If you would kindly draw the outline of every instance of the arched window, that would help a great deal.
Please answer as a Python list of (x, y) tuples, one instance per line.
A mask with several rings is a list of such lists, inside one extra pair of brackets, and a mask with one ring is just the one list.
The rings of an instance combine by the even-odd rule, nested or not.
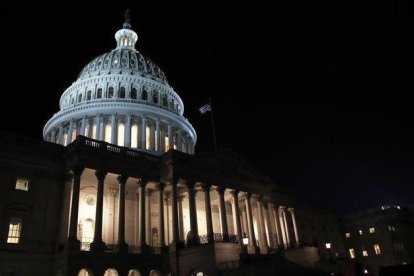
[(113, 87), (109, 87), (108, 90), (108, 98), (113, 98), (114, 96), (114, 88)]
[(90, 101), (92, 97), (92, 92), (93, 91), (89, 90), (87, 92), (87, 101)]
[(121, 124), (118, 124), (118, 139), (117, 144), (120, 146), (124, 146), (124, 141), (125, 125), (123, 123), (119, 123)]
[(153, 91), (153, 96), (152, 97), (153, 103), (158, 104), (158, 92), (157, 91)]
[(137, 270), (135, 269), (133, 269), (128, 272), (128, 276), (141, 276), (140, 272)]
[(125, 87), (121, 87), (120, 90), (119, 94), (119, 98), (125, 98), (125, 96), (126, 92)]
[(157, 270), (151, 270), (149, 276), (161, 276), (162, 274)]
[(143, 89), (141, 99), (142, 100), (147, 100), (147, 95), (148, 93), (146, 89), (144, 87)]
[(132, 88), (131, 90), (131, 94), (130, 98), (133, 99), (137, 99), (137, 89), (136, 88)]
[(111, 143), (111, 124), (106, 124), (105, 127), (104, 137), (104, 141), (108, 143)]
[(116, 269), (110, 268), (112, 269), (107, 269), (104, 274), (104, 276), (117, 276), (119, 275)]
[(167, 95), (163, 94), (162, 97), (162, 106), (167, 107), (168, 107)]
[(138, 126), (137, 124), (133, 124), (131, 128), (131, 148), (137, 148), (138, 146)]
[(97, 93), (96, 99), (97, 97), (97, 99), (101, 99), (102, 97), (102, 88), (98, 88)]
[(93, 274), (90, 269), (84, 268), (85, 269), (81, 269), (78, 274), (78, 276), (93, 276)]
[(82, 100), (82, 94), (79, 94), (78, 97), (78, 102), (79, 104)]

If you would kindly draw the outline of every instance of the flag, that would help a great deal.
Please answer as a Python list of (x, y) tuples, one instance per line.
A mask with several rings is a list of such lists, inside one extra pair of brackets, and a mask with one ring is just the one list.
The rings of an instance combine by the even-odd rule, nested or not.
[(204, 105), (198, 109), (201, 114), (205, 114), (206, 112), (211, 111), (211, 105), (208, 103)]

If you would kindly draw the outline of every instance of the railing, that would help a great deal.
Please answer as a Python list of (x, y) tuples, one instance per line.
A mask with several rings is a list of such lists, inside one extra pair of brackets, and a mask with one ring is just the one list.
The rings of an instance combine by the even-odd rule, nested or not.
[(90, 251), (90, 247), (91, 243), (89, 242), (81, 242), (81, 246), (80, 250), (83, 251)]
[(237, 269), (240, 267), (240, 262), (239, 260), (236, 260), (232, 261), (220, 263), (217, 266), (219, 271), (225, 271)]
[(105, 252), (108, 253), (115, 253), (119, 252), (119, 248), (118, 244), (106, 244), (105, 248)]
[(132, 253), (136, 254), (141, 253), (141, 247), (139, 246), (133, 245), (129, 245), (128, 248), (128, 253)]
[(152, 254), (161, 255), (162, 252), (161, 247), (151, 247), (151, 252)]

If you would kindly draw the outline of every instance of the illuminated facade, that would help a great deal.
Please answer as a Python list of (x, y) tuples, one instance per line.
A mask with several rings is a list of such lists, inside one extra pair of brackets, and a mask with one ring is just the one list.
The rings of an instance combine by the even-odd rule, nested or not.
[[(0, 134), (0, 220), (2, 229), (0, 239), (0, 275), (103, 275), (107, 276), (124, 275), (240, 275), (248, 271), (257, 275), (296, 275), (320, 264), (320, 252), (328, 252), (324, 245), (329, 242), (329, 253), (340, 256), (345, 254), (338, 222), (334, 213), (300, 201), (289, 192), (278, 186), (230, 150), (195, 155), (196, 132), (183, 116), (184, 106), (180, 98), (168, 84), (163, 71), (133, 48), (138, 38), (127, 20), (115, 36), (117, 43), (116, 49), (95, 59), (84, 68), (78, 78), (63, 94), (60, 100), (60, 110), (46, 124), (43, 131), (44, 141), (34, 141), (7, 134)], [(303, 265), (293, 267), (289, 261)], [(244, 246), (242, 238), (249, 242)]]

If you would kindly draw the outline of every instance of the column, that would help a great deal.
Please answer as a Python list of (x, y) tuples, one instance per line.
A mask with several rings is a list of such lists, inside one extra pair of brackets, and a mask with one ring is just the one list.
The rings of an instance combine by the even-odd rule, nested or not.
[(155, 149), (155, 127), (156, 126), (152, 125), (150, 127), (150, 136), (149, 134), (150, 138), (149, 136), (150, 140), (150, 150), (154, 151)]
[(88, 136), (86, 135), (85, 134), (86, 124), (86, 120), (87, 120), (86, 116), (82, 118), (81, 124), (81, 128), (79, 133), (77, 134), (79, 135)]
[(102, 239), (102, 231), (103, 209), (103, 200), (104, 186), (104, 182), (107, 172), (103, 171), (96, 171), (95, 174), (97, 178), (98, 182), (97, 197), (96, 207), (95, 222), (95, 228), (94, 237), (93, 241), (91, 245), (91, 250), (94, 251), (104, 251), (105, 247), (105, 245)]
[(142, 117), (141, 132), (141, 144), (142, 142), (141, 147), (142, 149), (146, 149), (146, 124), (147, 126), (146, 122), (146, 118), (144, 117)]
[(97, 139), (101, 141), (105, 140), (104, 139), (105, 127), (105, 121), (103, 117), (104, 116), (100, 116), (99, 121), (99, 132), (97, 132), (98, 137)]
[(184, 195), (180, 195), (177, 197), (178, 205), (178, 211), (179, 229), (179, 236), (181, 241), (183, 241), (185, 240), (184, 233), (184, 229), (183, 214), (182, 201), (183, 201), (185, 197)]
[(95, 133), (95, 137), (91, 137), (94, 139), (99, 140), (100, 134), (100, 116), (101, 115), (97, 114), (95, 120), (95, 124), (96, 128)]
[(89, 118), (86, 118), (85, 125), (85, 127), (84, 136), (89, 137), (90, 137), (91, 130), (90, 129), (90, 122)]
[(116, 114), (112, 114), (111, 117), (111, 144), (117, 144), (117, 127)]
[(170, 125), (168, 125), (168, 132), (169, 148), (168, 147), (167, 152), (169, 149), (173, 149), (173, 137), (172, 126)]
[(176, 244), (179, 244), (179, 230), (178, 215), (177, 200), (178, 202), (177, 193), (177, 189), (178, 181), (174, 179), (173, 179), (171, 183), (172, 188), (171, 192), (172, 212), (172, 242)]
[(183, 131), (179, 130), (177, 132), (177, 150), (182, 151), (182, 132)]
[(294, 232), (295, 237), (296, 247), (299, 247), (300, 245), (298, 233), (296, 221), (294, 210), (294, 208), (288, 208), (288, 212), (290, 212), (293, 224)]
[(219, 194), (220, 213), (221, 217), (221, 225), (223, 237), (223, 241), (228, 241), (228, 230), (226, 213), (224, 196), (225, 190), (225, 188), (223, 187), (218, 187), (217, 190)]
[(145, 212), (146, 224), (146, 243), (151, 246), (152, 244), (151, 218), (151, 200), (152, 190), (148, 189), (145, 191), (146, 201), (146, 208)]
[[(160, 232), (159, 239), (160, 245), (161, 247), (165, 247), (165, 240), (164, 221), (164, 204), (163, 206), (164, 199), (163, 199), (165, 184), (160, 182), (157, 186), (158, 190), (159, 202), (159, 228)], [(168, 213), (168, 208), (167, 211)]]
[(57, 144), (63, 144), (63, 124), (60, 124), (59, 127), (58, 137), (57, 140)]
[(80, 248), (80, 243), (78, 239), (77, 238), (78, 216), (79, 204), (80, 186), (81, 176), (83, 172), (84, 168), (80, 167), (76, 167), (73, 171), (73, 188), (71, 208), (70, 218), (69, 241), (69, 245), (71, 249), (74, 249), (79, 250)]
[(166, 147), (165, 142), (165, 131), (161, 129), (160, 132), (160, 140), (161, 138), (160, 146), (160, 150), (161, 152), (165, 152), (166, 150), (165, 145)]
[(141, 178), (139, 182), (138, 181), (139, 188), (139, 192), (140, 212), (140, 228), (139, 233), (140, 231), (140, 235), (141, 253), (147, 247), (146, 238), (146, 230), (145, 223), (146, 225), (145, 206), (146, 201), (145, 198), (145, 189), (147, 182), (146, 178)]
[(211, 211), (210, 192), (210, 188), (211, 186), (207, 184), (202, 184), (202, 186), (201, 186), (204, 192), (205, 198), (205, 208), (206, 216), (207, 236), (207, 241), (210, 242), (208, 243), (213, 242), (213, 231), (212, 216)]
[(157, 120), (156, 122), (155, 139), (155, 150), (160, 153), (161, 153), (161, 140), (160, 135), (161, 137), (160, 128), (160, 121)]
[(262, 201), (262, 197), (260, 196), (256, 196), (256, 200), (258, 213), (258, 221), (259, 227), (258, 232), (260, 239), (260, 245), (261, 253), (262, 253), (266, 254), (268, 250), (268, 247), (266, 235), (264, 225), (263, 212)]
[(266, 202), (262, 202), (263, 204), (263, 211), (265, 232), (267, 236), (268, 246), (271, 248), (275, 248), (274, 236), (273, 234), (272, 225), (270, 217), (270, 209), (268, 209), (268, 205)]
[(288, 226), (287, 221), (286, 212), (286, 208), (284, 208), (283, 211), (283, 218), (285, 230), (285, 232), (287, 245), (289, 248), (291, 244), (290, 239), (290, 235)]
[(279, 215), (280, 229), (281, 227), (282, 238), (284, 247), (286, 250), (288, 245), (287, 242), (286, 231), (285, 224), (283, 216), (283, 211), (284, 207), (282, 206), (280, 206), (278, 211)]
[(117, 179), (119, 183), (119, 204), (118, 213), (119, 211), (118, 220), (118, 239), (119, 251), (124, 253), (128, 252), (128, 246), (125, 241), (125, 196), (126, 184), (128, 177), (124, 175), (119, 175)]
[(275, 223), (274, 217), (274, 213), (273, 204), (269, 201), (267, 205), (268, 209), (268, 222), (269, 232), (271, 232), (271, 235), (270, 240), (272, 244), (271, 247), (274, 248), (278, 248), (278, 240), (277, 242), (278, 236), (277, 229)]
[(277, 247), (278, 247), (283, 244), (282, 243), (281, 237), (280, 226), (278, 213), (277, 206), (276, 208), (274, 204), (269, 203), (269, 207), (271, 204), (272, 208), (272, 213), (274, 221), (275, 232), (277, 241)]
[(248, 227), (248, 230), (249, 246), (253, 247), (254, 254), (255, 253), (257, 253), (257, 246), (256, 241), (253, 224), (252, 212), (250, 200), (251, 196), (251, 193), (247, 192), (246, 194), (245, 192), (246, 210)]
[(189, 199), (190, 222), (191, 238), (191, 243), (193, 244), (197, 244), (199, 243), (198, 232), (197, 218), (196, 203), (196, 192), (194, 189), (195, 182), (191, 181), (187, 183), (187, 184)]
[(74, 119), (70, 120), (70, 122), (67, 136), (66, 145), (69, 145), (72, 141), (72, 137), (73, 127), (74, 121), (72, 120)]
[(166, 244), (168, 245), (170, 242), (170, 234), (169, 217), (169, 201), (168, 196), (166, 193), (164, 201), (165, 199), (166, 213), (166, 232), (165, 230), (166, 234)]
[(131, 114), (127, 114), (126, 119), (125, 129), (124, 142), (124, 146), (130, 148), (131, 146)]
[(238, 195), (239, 191), (235, 190), (233, 190), (232, 189), (231, 194), (233, 198), (232, 203), (232, 209), (234, 225), (235, 233), (237, 235), (237, 239), (240, 246), (243, 246), (242, 240), (243, 236), (241, 228), (241, 224), (239, 208)]
[(50, 142), (55, 143), (56, 141), (56, 131), (54, 127), (51, 131), (51, 137)]

